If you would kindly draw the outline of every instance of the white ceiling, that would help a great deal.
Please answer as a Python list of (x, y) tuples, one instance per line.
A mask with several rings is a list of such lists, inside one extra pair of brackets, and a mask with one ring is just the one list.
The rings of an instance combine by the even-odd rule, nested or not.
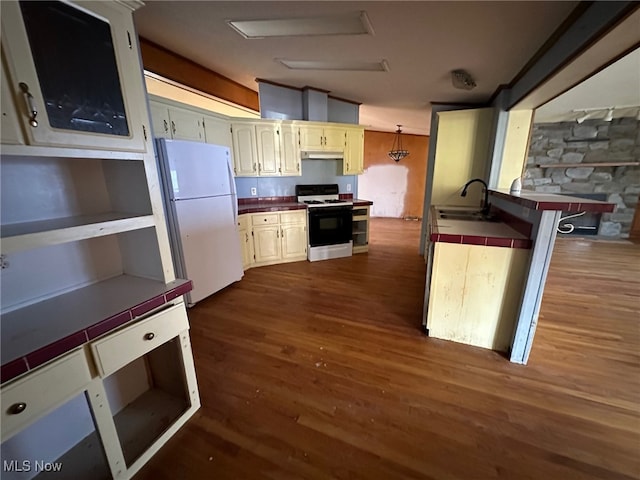
[[(584, 115), (583, 108), (587, 112), (593, 112), (590, 118), (601, 119), (606, 115), (608, 108), (614, 107), (613, 118), (622, 117), (637, 116), (640, 108), (640, 47), (619, 60), (560, 96), (537, 109), (535, 115), (535, 122), (550, 122), (571, 121)], [(601, 109), (596, 111), (592, 109)]]
[[(329, 91), (331, 95), (362, 103), (360, 110), (360, 123), (373, 130), (394, 131), (396, 124), (402, 124), (404, 133), (429, 134), (431, 102), (458, 103), (486, 102), (500, 86), (510, 82), (575, 7), (578, 2), (538, 1), (493, 2), (379, 1), (368, 2), (294, 1), (275, 2), (217, 1), (148, 1), (134, 16), (139, 35), (257, 91), (256, 77), (296, 87), (310, 86)], [(226, 24), (226, 20), (289, 18), (366, 11), (374, 31), (373, 35), (245, 39)], [(389, 72), (364, 72), (291, 70), (277, 62), (277, 58), (301, 60), (379, 61), (385, 59), (389, 66)], [(451, 85), (450, 71), (464, 68), (475, 77), (477, 87), (470, 91), (456, 89)]]

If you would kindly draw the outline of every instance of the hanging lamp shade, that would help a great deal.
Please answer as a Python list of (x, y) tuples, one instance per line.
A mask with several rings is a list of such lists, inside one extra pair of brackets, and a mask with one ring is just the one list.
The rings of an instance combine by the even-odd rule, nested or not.
[(402, 144), (401, 131), (401, 125), (397, 125), (398, 128), (396, 132), (391, 150), (388, 152), (388, 156), (396, 162), (398, 162), (402, 159), (409, 155), (409, 152), (403, 148)]

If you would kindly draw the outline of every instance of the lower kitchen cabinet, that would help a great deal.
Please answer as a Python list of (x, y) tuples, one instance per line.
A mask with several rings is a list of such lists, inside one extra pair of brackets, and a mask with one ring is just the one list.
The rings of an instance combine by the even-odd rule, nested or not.
[(277, 263), (282, 258), (281, 253), (280, 224), (276, 224), (274, 225), (259, 225), (253, 227), (254, 249), (254, 259), (256, 264)]
[[(530, 250), (526, 249), (452, 243), (434, 242), (430, 247), (432, 257), (431, 266), (427, 272), (428, 306), (426, 313), (426, 326), (431, 337), (449, 340), (503, 352), (507, 351), (511, 342), (523, 289), (528, 269)], [(461, 292), (454, 296), (450, 292)]]
[(369, 234), (369, 212), (370, 214), (369, 206), (354, 206), (353, 209), (352, 228), (353, 252), (354, 254), (368, 252)]
[(3, 479), (30, 479), (41, 473), (58, 472), (55, 478), (130, 479), (194, 413), (200, 405), (188, 331), (188, 323), (184, 303), (176, 302), (133, 324), (83, 346), (3, 386), (1, 392), (3, 405), (2, 420), (2, 443)]
[(238, 223), (239, 231), (239, 238), (243, 254), (243, 265), (245, 270), (251, 267), (306, 260), (307, 256), (307, 221), (306, 210), (289, 211), (247, 214), (240, 215)]
[(254, 261), (254, 251), (251, 224), (251, 219), (250, 215), (238, 215), (238, 230), (241, 249), (242, 257), (243, 270), (246, 270), (251, 267)]
[(281, 242), (282, 246), (281, 251), (283, 261), (296, 261), (306, 259), (307, 255), (306, 213), (306, 211), (295, 211), (280, 214), (281, 232)]

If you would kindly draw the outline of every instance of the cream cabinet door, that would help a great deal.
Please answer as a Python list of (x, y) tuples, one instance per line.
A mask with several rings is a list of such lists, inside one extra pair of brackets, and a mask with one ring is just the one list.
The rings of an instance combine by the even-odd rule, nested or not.
[(307, 247), (306, 226), (303, 224), (282, 224), (281, 228), (282, 244), (282, 259), (288, 259), (296, 257), (305, 257), (307, 252)]
[(231, 130), (231, 126), (229, 122), (223, 119), (211, 116), (204, 116), (204, 123), (205, 139), (206, 143), (225, 146), (231, 149), (233, 148)]
[(299, 130), (297, 127), (289, 125), (282, 125), (280, 128), (280, 172), (282, 176), (301, 176), (301, 161), (299, 145)]
[(171, 107), (168, 108), (172, 138), (175, 139), (204, 142), (205, 138), (203, 116), (197, 113)]
[(241, 247), (243, 267), (243, 270), (250, 268), (254, 261), (253, 245), (253, 241), (251, 231), (246, 228), (239, 228), (239, 239)]
[(339, 127), (324, 127), (324, 150), (331, 151), (344, 151), (345, 145), (346, 129)]
[(475, 206), (480, 205), (482, 196), (482, 188), (475, 186), (469, 190), (469, 195), (460, 198), (460, 191), (467, 181), (474, 178), (484, 178), (490, 152), (490, 141), (494, 119), (494, 110), (490, 108), (438, 112), (438, 131), (435, 148), (435, 164), (432, 179), (432, 193), (430, 201), (431, 205), (439, 205), (450, 204), (464, 206)]
[(346, 175), (356, 175), (364, 173), (364, 167), (363, 163), (364, 159), (364, 130), (359, 128), (357, 129), (347, 129), (346, 134), (346, 147), (344, 152), (343, 169), (343, 173)]
[(281, 250), (280, 227), (279, 225), (266, 225), (268, 226), (253, 227), (254, 247), (255, 260), (257, 263), (264, 262), (277, 261), (281, 259)]
[(280, 149), (279, 130), (277, 126), (268, 122), (266, 125), (261, 124), (255, 126), (256, 134), (256, 142), (258, 158), (258, 174), (262, 176), (278, 176), (280, 167)]
[(245, 123), (234, 123), (231, 125), (234, 159), (234, 169), (236, 176), (258, 176), (258, 157), (257, 153), (255, 129), (253, 124)]
[[(35, 2), (20, 3), (13, 1), (0, 1), (2, 30), (2, 46), (10, 79), (8, 87), (16, 101), (16, 111), (25, 131), (27, 143), (35, 145), (85, 148), (144, 152), (147, 148), (147, 138), (150, 133), (146, 108), (140, 108), (145, 102), (144, 84), (141, 80), (141, 69), (138, 44), (130, 8), (115, 2), (83, 2), (81, 7), (64, 2), (51, 2), (45, 30), (34, 20), (29, 26), (24, 22), (22, 10), (27, 4), (36, 9)], [(74, 45), (73, 51), (57, 52), (47, 55), (40, 54), (45, 48), (54, 49), (59, 46), (52, 34), (43, 34), (43, 31), (69, 34), (70, 38), (65, 45)], [(73, 68), (91, 60), (97, 50), (102, 50), (101, 58), (106, 59), (99, 72), (90, 68)], [(87, 30), (92, 33), (91, 37), (98, 40), (88, 40)], [(26, 28), (33, 29), (31, 37)]]
[(169, 112), (167, 106), (153, 102), (149, 102), (152, 126), (152, 133), (155, 138), (171, 138)]
[(324, 130), (323, 126), (299, 125), (300, 139), (300, 149), (304, 151), (306, 150), (311, 151), (320, 151), (324, 150)]
[(19, 126), (18, 116), (8, 84), (8, 79), (5, 68), (4, 61), (4, 55), (2, 55), (2, 60), (0, 84), (1, 97), (0, 101), (1, 117), (0, 121), (1, 133), (1, 144), (24, 144), (24, 140), (20, 131)]

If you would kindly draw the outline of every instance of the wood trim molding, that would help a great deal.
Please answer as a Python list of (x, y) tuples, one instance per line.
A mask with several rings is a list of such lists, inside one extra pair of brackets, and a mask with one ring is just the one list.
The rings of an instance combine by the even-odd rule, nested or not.
[(145, 69), (169, 79), (198, 90), (253, 110), (259, 111), (258, 93), (236, 82), (150, 41), (141, 37), (140, 46), (143, 64)]

